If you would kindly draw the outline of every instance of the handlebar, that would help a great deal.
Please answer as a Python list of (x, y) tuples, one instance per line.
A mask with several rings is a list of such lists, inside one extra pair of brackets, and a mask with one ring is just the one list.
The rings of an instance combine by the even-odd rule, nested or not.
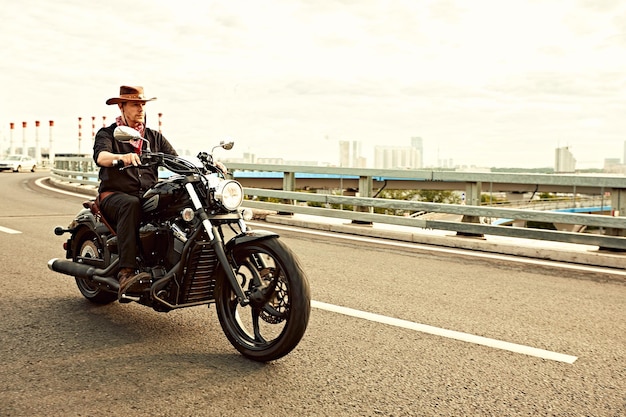
[(147, 153), (142, 153), (140, 157), (141, 163), (140, 165), (130, 165), (119, 167), (120, 172), (129, 168), (149, 168), (154, 166), (158, 166), (163, 164), (164, 157), (164, 153), (151, 153), (145, 152)]
[(132, 165), (123, 166), (118, 169), (122, 171), (129, 168), (134, 168), (143, 169), (155, 166), (162, 166), (171, 171), (180, 174), (187, 174), (194, 173), (205, 174), (211, 172), (226, 176), (227, 172), (223, 168), (222, 164), (214, 162), (211, 154), (202, 153), (197, 156), (201, 160), (202, 166), (198, 166), (183, 158), (173, 155), (158, 153), (143, 152), (141, 156), (141, 164), (136, 166)]

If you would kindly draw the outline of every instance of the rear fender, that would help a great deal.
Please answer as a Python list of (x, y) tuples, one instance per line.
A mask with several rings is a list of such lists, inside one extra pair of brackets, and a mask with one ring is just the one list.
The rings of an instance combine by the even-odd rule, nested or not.
[(95, 217), (92, 212), (88, 209), (82, 209), (76, 216), (69, 227), (73, 229), (83, 225), (93, 230), (95, 230), (98, 222), (97, 222)]
[(84, 226), (90, 229), (99, 235), (106, 235), (111, 233), (110, 229), (108, 228), (106, 224), (101, 221), (98, 221), (96, 217), (89, 209), (85, 209), (80, 211), (72, 223), (71, 227), (74, 228), (81, 226)]
[(92, 232), (99, 238), (101, 247), (105, 247), (103, 236), (109, 233), (108, 227), (102, 223), (96, 220), (96, 218), (89, 209), (82, 209), (77, 215), (70, 225), (70, 229), (72, 230), (72, 234), (68, 242), (66, 257), (70, 260), (78, 250), (77, 246), (81, 236), (87, 232)]

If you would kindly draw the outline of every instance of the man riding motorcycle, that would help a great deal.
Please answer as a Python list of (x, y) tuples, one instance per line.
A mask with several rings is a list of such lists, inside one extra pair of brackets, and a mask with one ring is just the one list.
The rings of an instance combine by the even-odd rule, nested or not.
[[(99, 175), (100, 182), (98, 201), (101, 211), (106, 219), (116, 231), (119, 249), (120, 267), (118, 278), (120, 285), (118, 299), (128, 292), (135, 292), (143, 289), (142, 280), (148, 281), (150, 275), (144, 272), (137, 273), (136, 259), (140, 242), (138, 229), (141, 218), (141, 198), (144, 192), (154, 185), (158, 180), (158, 171), (156, 166), (146, 169), (119, 169), (124, 167), (141, 165), (140, 157), (142, 150), (177, 155), (173, 147), (161, 133), (145, 126), (145, 104), (157, 98), (145, 98), (143, 86), (121, 86), (119, 96), (106, 100), (107, 105), (117, 104), (121, 113), (113, 124), (98, 131), (95, 137), (93, 158), (100, 168)], [(115, 140), (113, 134), (115, 127), (124, 125), (133, 128), (139, 132), (145, 140), (123, 143)]]

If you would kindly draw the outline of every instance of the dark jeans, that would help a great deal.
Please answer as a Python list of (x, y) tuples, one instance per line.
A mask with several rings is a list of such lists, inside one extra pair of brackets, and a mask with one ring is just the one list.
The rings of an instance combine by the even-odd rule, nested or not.
[(105, 218), (116, 231), (117, 235), (118, 247), (120, 263), (120, 268), (137, 268), (136, 259), (139, 248), (139, 225), (141, 218), (142, 211), (140, 198), (135, 196), (119, 192), (110, 195), (100, 202), (100, 209)]

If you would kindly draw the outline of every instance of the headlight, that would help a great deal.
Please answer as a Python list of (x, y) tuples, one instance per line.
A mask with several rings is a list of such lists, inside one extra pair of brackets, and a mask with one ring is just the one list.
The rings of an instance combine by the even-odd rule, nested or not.
[(186, 208), (181, 211), (181, 217), (184, 221), (189, 222), (191, 222), (195, 216), (195, 212), (190, 208)]
[(217, 186), (215, 192), (215, 196), (216, 200), (220, 202), (225, 209), (229, 210), (235, 210), (242, 204), (243, 200), (243, 190), (241, 185), (236, 181), (230, 180), (226, 180)]

